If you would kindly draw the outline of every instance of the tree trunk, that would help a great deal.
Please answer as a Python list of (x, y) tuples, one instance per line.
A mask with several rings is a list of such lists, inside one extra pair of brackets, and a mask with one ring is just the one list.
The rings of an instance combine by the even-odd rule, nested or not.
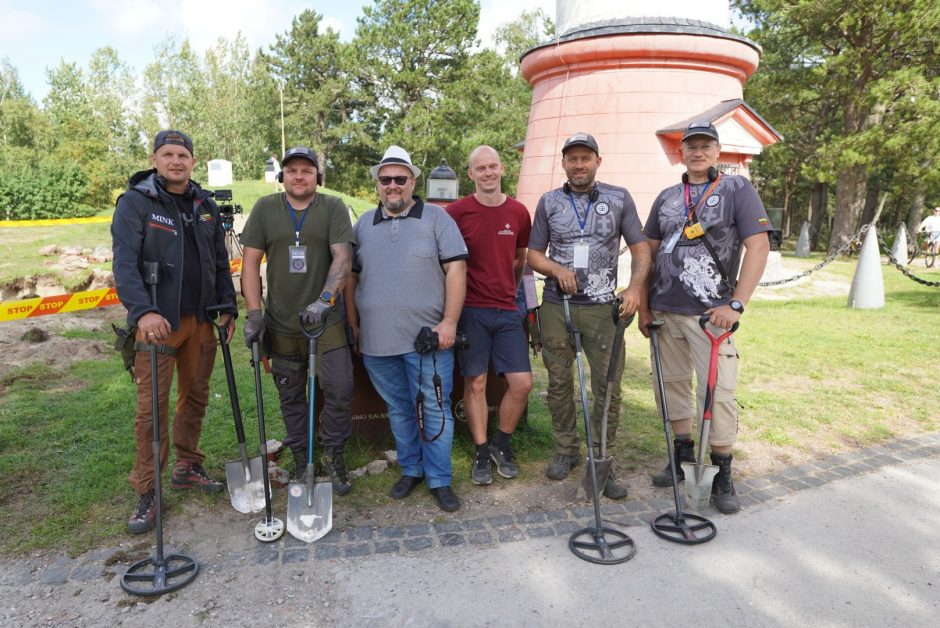
[(880, 190), (878, 184), (870, 182), (867, 188), (866, 198), (865, 198), (860, 225), (868, 224), (872, 222), (875, 216), (878, 205)]
[(918, 186), (911, 204), (908, 210), (906, 220), (909, 242), (914, 236), (923, 216), (925, 204), (925, 191), (923, 186)]
[(819, 243), (819, 239), (823, 224), (826, 224), (828, 213), (828, 184), (821, 182), (814, 182), (811, 198), (811, 250), (816, 250)]
[(829, 247), (830, 255), (846, 243), (852, 240), (857, 231), (861, 214), (865, 201), (868, 175), (863, 166), (855, 165), (844, 168), (838, 175), (836, 191), (836, 207)]

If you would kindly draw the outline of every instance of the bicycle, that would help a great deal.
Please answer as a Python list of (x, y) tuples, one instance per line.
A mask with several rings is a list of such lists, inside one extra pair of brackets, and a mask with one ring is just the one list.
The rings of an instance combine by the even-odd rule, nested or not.
[(918, 255), (923, 255), (926, 267), (930, 268), (934, 266), (940, 245), (940, 239), (934, 239), (929, 235), (919, 231), (908, 245), (908, 254), (909, 258), (908, 263), (910, 265)]

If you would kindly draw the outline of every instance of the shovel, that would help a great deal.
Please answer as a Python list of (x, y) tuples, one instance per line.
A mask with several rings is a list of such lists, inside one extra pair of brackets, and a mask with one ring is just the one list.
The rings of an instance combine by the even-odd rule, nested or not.
[(687, 502), (696, 509), (700, 509), (709, 503), (713, 479), (718, 472), (718, 466), (704, 464), (704, 457), (707, 446), (714, 399), (714, 394), (718, 373), (719, 349), (720, 344), (734, 333), (738, 327), (738, 322), (734, 323), (730, 330), (716, 337), (708, 330), (706, 326), (710, 319), (709, 315), (705, 314), (700, 317), (699, 324), (705, 334), (711, 342), (711, 348), (705, 400), (700, 428), (698, 457), (695, 463), (682, 462), (682, 467), (685, 474), (685, 490)]
[[(612, 317), (616, 327), (612, 350), (607, 375), (607, 384), (600, 430), (600, 458), (595, 460), (594, 466), (598, 491), (602, 494), (606, 486), (609, 476), (613, 458), (606, 455), (606, 448), (608, 417), (613, 385), (616, 378), (618, 364), (623, 344), (623, 338), (626, 330), (632, 322), (635, 315), (630, 315), (627, 319), (622, 319), (619, 314), (621, 300), (617, 299), (613, 303)], [(586, 466), (584, 476), (577, 492), (578, 499), (585, 500), (590, 498), (592, 489), (589, 466)]]
[(246, 441), (237, 392), (230, 349), (227, 340), (228, 330), (226, 326), (215, 322), (215, 314), (224, 310), (230, 310), (232, 306), (224, 305), (208, 306), (205, 311), (213, 321), (218, 331), (240, 454), (240, 459), (226, 462), (225, 469), (227, 484), (233, 508), (242, 513), (252, 513), (261, 511), (265, 505), (264, 496), (263, 461), (262, 457), (248, 458), (246, 447)]
[(307, 543), (313, 542), (325, 536), (332, 529), (332, 484), (328, 482), (315, 482), (314, 454), (316, 361), (317, 341), (326, 329), (325, 324), (313, 332), (308, 331), (301, 321), (301, 328), (308, 341), (308, 365), (309, 369), (308, 384), (308, 459), (305, 482), (291, 481), (288, 488), (287, 530), (295, 537)]

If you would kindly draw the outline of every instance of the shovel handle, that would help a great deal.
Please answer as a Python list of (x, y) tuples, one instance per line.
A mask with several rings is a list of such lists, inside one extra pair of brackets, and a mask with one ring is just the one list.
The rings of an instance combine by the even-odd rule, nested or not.
[(714, 392), (717, 381), (719, 362), (719, 348), (721, 343), (732, 335), (739, 328), (739, 322), (735, 322), (730, 329), (726, 331), (717, 337), (712, 334), (710, 330), (706, 326), (710, 319), (709, 315), (703, 314), (699, 320), (699, 325), (711, 343), (711, 348), (707, 381), (705, 402), (703, 412), (703, 423), (712, 419), (712, 408), (714, 400)]
[(231, 353), (227, 340), (228, 329), (226, 325), (216, 323), (216, 314), (221, 311), (230, 311), (231, 305), (222, 304), (207, 307), (206, 311), (217, 330), (219, 337), (227, 383), (235, 426), (238, 444), (243, 448), (246, 440), (237, 392)]

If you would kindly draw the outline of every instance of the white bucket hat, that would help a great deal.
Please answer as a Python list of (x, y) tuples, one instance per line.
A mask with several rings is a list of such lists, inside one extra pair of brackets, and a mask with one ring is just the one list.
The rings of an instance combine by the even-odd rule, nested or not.
[(378, 174), (381, 168), (387, 165), (403, 165), (409, 168), (415, 178), (420, 176), (421, 170), (412, 164), (409, 154), (402, 148), (396, 145), (392, 145), (387, 148), (381, 161), (370, 169), (373, 178), (378, 178)]

